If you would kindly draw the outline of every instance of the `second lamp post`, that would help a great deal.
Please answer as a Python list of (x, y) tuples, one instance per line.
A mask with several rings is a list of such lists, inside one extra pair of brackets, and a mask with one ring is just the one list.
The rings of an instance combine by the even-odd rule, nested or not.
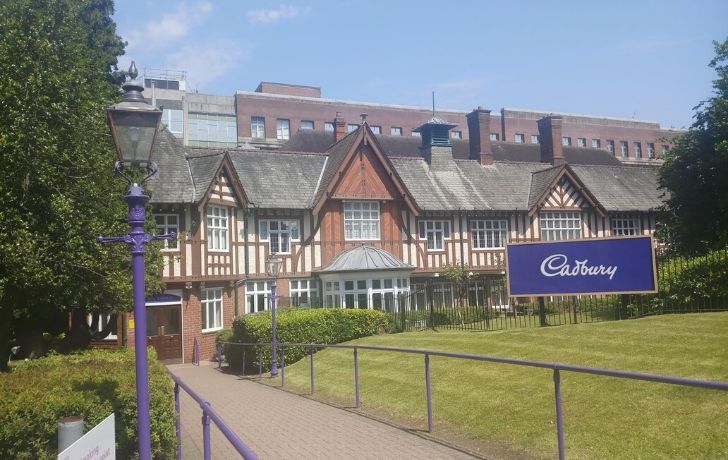
[(277, 279), (280, 272), (283, 261), (279, 255), (275, 253), (271, 253), (268, 258), (267, 263), (267, 274), (272, 278), (271, 285), (271, 295), (270, 299), (272, 322), (272, 354), (271, 377), (276, 377), (278, 373), (277, 354), (277, 333), (276, 310), (276, 297)]

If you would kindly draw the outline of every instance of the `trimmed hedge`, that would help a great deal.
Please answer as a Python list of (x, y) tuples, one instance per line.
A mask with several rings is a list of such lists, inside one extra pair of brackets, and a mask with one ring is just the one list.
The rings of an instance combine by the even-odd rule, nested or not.
[[(336, 309), (291, 309), (277, 312), (277, 342), (336, 344), (363, 337), (385, 332), (389, 323), (387, 314), (379, 311), (371, 310)], [(271, 343), (272, 321), (269, 311), (236, 317), (233, 322), (232, 341), (240, 343)], [(234, 368), (240, 369), (242, 362), (243, 346), (225, 345), (224, 352), (226, 361)], [(305, 356), (308, 350), (288, 348), (284, 350), (286, 364), (292, 364)], [(249, 369), (258, 369), (258, 351), (248, 348), (247, 365)], [(266, 371), (271, 368), (271, 348), (267, 345), (263, 350), (263, 366)], [(227, 332), (218, 336), (227, 337)]]
[(660, 268), (659, 275), (659, 286), (662, 297), (669, 301), (671, 306), (699, 306), (705, 303), (715, 302), (716, 303), (728, 301), (728, 253), (726, 249), (711, 252), (706, 255), (689, 258), (677, 257), (664, 262)]
[[(135, 362), (133, 350), (92, 350), (72, 355), (52, 355), (44, 358), (21, 363), (10, 373), (0, 375), (0, 459), (57, 459), (57, 423), (60, 418), (68, 416), (83, 416), (86, 432), (98, 424), (111, 413), (115, 412), (116, 456), (124, 459), (137, 458)], [(164, 367), (156, 361), (154, 351), (150, 348), (150, 397), (152, 456), (156, 459), (176, 459), (174, 384)]]

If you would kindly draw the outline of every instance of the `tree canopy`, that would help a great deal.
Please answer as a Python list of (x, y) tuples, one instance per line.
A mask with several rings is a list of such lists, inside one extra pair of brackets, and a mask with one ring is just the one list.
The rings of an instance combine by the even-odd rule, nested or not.
[(105, 120), (105, 107), (119, 100), (120, 73), (116, 71), (117, 57), (123, 54), (124, 42), (116, 33), (112, 0), (16, 0), (0, 3), (0, 197), (0, 353), (0, 367), (7, 363), (8, 344), (13, 334), (19, 335), (72, 309), (87, 311), (103, 308), (129, 309), (131, 294), (128, 248), (123, 245), (100, 245), (94, 240), (97, 235), (121, 235), (129, 232), (126, 223), (125, 184), (113, 177), (114, 147)]
[(697, 254), (728, 246), (728, 39), (722, 43), (714, 42), (716, 55), (709, 65), (716, 70), (718, 77), (713, 83), (714, 95), (696, 107), (695, 121), (688, 131), (673, 139), (673, 149), (664, 157), (665, 161), (660, 171), (660, 186), (665, 190), (667, 198), (660, 232), (663, 239), (679, 252), (685, 254)]

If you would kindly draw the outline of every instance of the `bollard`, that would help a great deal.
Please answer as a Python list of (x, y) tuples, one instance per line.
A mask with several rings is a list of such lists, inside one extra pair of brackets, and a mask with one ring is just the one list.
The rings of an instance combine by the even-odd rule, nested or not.
[(242, 361), (242, 368), (241, 377), (243, 377), (245, 376), (246, 366), (246, 356), (247, 352), (244, 346), (243, 350)]
[(359, 374), (358, 353), (358, 349), (354, 347), (354, 366), (355, 388), (355, 404), (357, 409), (361, 407), (360, 400), (360, 389)]
[(430, 363), (430, 358), (429, 354), (425, 354), (425, 369), (426, 391), (427, 400), (428, 424), (428, 432), (432, 434), (433, 428), (432, 402), (431, 384)]
[(311, 394), (314, 394), (315, 387), (314, 376), (314, 348), (310, 346), (310, 386)]
[(285, 384), (285, 356), (284, 352), (285, 348), (281, 348), (280, 352), (281, 360), (281, 369), (280, 367), (281, 375), (281, 386), (282, 388)]
[(175, 386), (174, 390), (175, 400), (176, 422), (176, 426), (177, 450), (177, 459), (182, 460), (181, 434), (180, 403), (180, 389), (179, 384), (175, 382)]
[(262, 349), (259, 349), (258, 360), (259, 358), (259, 379), (262, 379), (263, 369), (263, 354)]
[(219, 370), (222, 366), (222, 353), (223, 347), (222, 343), (218, 342), (217, 345), (217, 360), (218, 364), (217, 367)]
[(58, 431), (58, 451), (59, 453), (63, 451), (72, 444), (83, 436), (84, 432), (84, 425), (83, 418), (78, 416), (72, 416), (60, 418), (57, 425)]

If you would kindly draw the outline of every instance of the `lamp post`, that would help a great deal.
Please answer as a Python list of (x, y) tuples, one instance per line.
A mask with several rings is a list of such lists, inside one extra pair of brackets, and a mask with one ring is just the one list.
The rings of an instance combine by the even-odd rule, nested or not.
[[(146, 234), (144, 228), (146, 217), (145, 206), (149, 199), (143, 192), (143, 183), (157, 172), (157, 165), (151, 161), (151, 151), (161, 117), (162, 111), (145, 102), (142, 95), (143, 87), (136, 79), (137, 71), (133, 61), (128, 72), (132, 80), (123, 83), (124, 94), (121, 102), (107, 108), (107, 121), (112, 134), (118, 157), (115, 167), (116, 173), (126, 178), (129, 183), (129, 191), (125, 198), (129, 206), (128, 221), (132, 231), (123, 237), (98, 237), (99, 243), (125, 243), (130, 246), (132, 259), (132, 279), (135, 328), (134, 341), (135, 347), (138, 447), (140, 460), (151, 460), (151, 444), (147, 345), (145, 299), (145, 247), (150, 241), (175, 238), (175, 233), (157, 236)], [(139, 183), (134, 183), (124, 172), (124, 165), (146, 166), (147, 174)]]
[(272, 356), (271, 377), (276, 377), (278, 373), (277, 358), (277, 334), (276, 311), (276, 296), (277, 280), (283, 261), (281, 257), (275, 253), (271, 253), (267, 261), (267, 274), (272, 278), (271, 287), (271, 303), (272, 325)]

